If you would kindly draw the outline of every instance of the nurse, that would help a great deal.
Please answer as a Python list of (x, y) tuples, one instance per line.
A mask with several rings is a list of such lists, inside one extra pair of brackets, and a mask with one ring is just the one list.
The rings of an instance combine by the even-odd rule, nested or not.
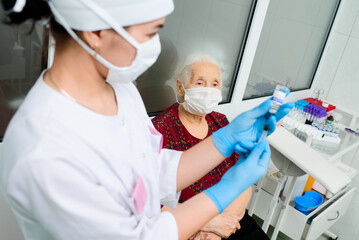
[[(160, 52), (159, 38), (157, 32), (164, 24), (166, 16), (174, 10), (172, 0), (48, 0), (2, 0), (2, 5), (11, 23), (21, 23), (28, 19), (37, 20), (50, 17), (51, 32), (57, 42), (53, 65), (42, 73), (9, 125), (4, 138), (1, 171), (1, 186), (6, 199), (11, 206), (26, 239), (47, 240), (91, 239), (95, 240), (144, 239), (187, 239), (215, 216), (220, 213), (240, 194), (265, 174), (270, 154), (268, 143), (264, 141), (255, 145), (267, 120), (270, 132), (274, 131), (276, 121), (288, 113), (291, 105), (282, 106), (276, 115), (267, 119), (263, 116), (269, 111), (269, 100), (256, 108), (241, 115), (198, 145), (185, 152), (162, 149), (161, 136), (154, 128), (146, 113), (142, 100), (132, 82), (155, 62)], [(175, 206), (178, 200), (179, 192), (200, 178), (235, 151), (247, 156), (228, 171), (217, 184), (169, 212), (160, 213), (160, 204)]]

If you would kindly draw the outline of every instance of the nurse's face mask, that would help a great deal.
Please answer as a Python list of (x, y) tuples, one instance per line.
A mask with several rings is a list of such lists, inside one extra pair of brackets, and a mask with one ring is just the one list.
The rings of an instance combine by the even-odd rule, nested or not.
[(56, 19), (66, 30), (78, 44), (84, 48), (87, 52), (93, 56), (109, 70), (106, 80), (108, 82), (128, 83), (135, 80), (152, 65), (155, 63), (161, 51), (161, 47), (158, 33), (149, 40), (141, 44), (128, 33), (114, 18), (103, 9), (91, 0), (80, 0), (83, 4), (109, 24), (112, 28), (115, 31), (136, 48), (137, 53), (135, 58), (130, 66), (122, 67), (115, 66), (93, 50), (75, 33), (66, 21), (57, 10), (50, 0), (49, 5)]

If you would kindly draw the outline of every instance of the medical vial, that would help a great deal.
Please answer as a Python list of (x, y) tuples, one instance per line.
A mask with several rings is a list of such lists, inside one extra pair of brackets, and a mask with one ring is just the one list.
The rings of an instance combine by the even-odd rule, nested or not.
[(281, 85), (277, 85), (274, 91), (273, 95), (271, 99), (271, 106), (269, 112), (269, 113), (274, 114), (275, 114), (283, 103), (289, 90), (287, 87)]
[[(273, 95), (271, 99), (271, 106), (269, 110), (269, 114), (268, 112), (265, 117), (268, 119), (269, 117), (277, 112), (279, 108), (283, 103), (286, 97), (287, 93), (289, 93), (289, 89), (286, 87), (279, 85), (277, 85), (274, 91)], [(262, 132), (261, 136), (257, 142), (258, 143), (264, 140), (267, 136), (269, 128), (268, 124), (267, 122), (264, 126), (263, 132)]]

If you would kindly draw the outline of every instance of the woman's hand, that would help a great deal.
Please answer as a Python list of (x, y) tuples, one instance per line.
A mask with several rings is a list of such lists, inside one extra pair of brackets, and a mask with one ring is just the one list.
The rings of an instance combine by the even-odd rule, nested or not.
[(240, 217), (234, 215), (228, 212), (223, 212), (222, 214), (218, 215), (205, 225), (201, 230), (201, 231), (214, 233), (220, 237), (221, 238), (227, 238), (236, 232), (240, 227), (239, 220), (240, 222)]
[(202, 231), (199, 231), (199, 232), (189, 239), (190, 240), (221, 240), (222, 238), (214, 233)]

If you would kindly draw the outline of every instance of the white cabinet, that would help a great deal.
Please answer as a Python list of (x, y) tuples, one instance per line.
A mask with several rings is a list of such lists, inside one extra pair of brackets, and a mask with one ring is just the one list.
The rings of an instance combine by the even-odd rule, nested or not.
[(312, 240), (316, 239), (323, 233), (323, 229), (328, 229), (343, 216), (346, 212), (353, 197), (355, 192), (355, 188), (352, 189), (345, 193), (337, 199), (330, 205), (317, 215), (312, 220), (305, 239)]
[[(258, 182), (249, 209), (249, 214), (254, 214), (263, 219), (264, 221), (262, 229), (266, 232), (270, 224), (275, 228), (271, 239), (276, 239), (279, 232), (283, 233), (292, 239), (299, 240), (303, 239), (314, 240), (324, 233), (329, 234), (333, 238), (337, 237), (327, 230), (339, 220), (347, 211), (356, 189), (350, 187), (350, 183), (358, 171), (346, 165), (339, 160), (347, 153), (358, 148), (359, 144), (359, 138), (342, 130), (339, 136), (341, 140), (340, 144), (335, 150), (329, 152), (314, 148), (309, 138), (304, 142), (294, 135), (292, 130), (289, 131), (283, 127), (278, 127), (277, 130), (267, 139), (271, 146), (272, 154), (271, 158), (278, 171), (277, 178), (272, 175), (268, 175), (262, 180)], [(290, 201), (291, 195), (294, 191), (294, 184), (289, 184), (287, 199), (281, 195), (284, 183), (288, 176), (293, 176), (293, 182), (306, 173), (322, 185), (325, 191), (330, 198), (325, 200), (324, 203), (308, 215), (305, 215), (294, 208), (294, 202)], [(349, 116), (349, 123), (348, 127), (353, 128), (359, 116), (359, 114), (337, 106), (337, 111), (341, 112)]]
[[(283, 223), (279, 227), (279, 231), (291, 238), (295, 240), (299, 240), (303, 239), (308, 240), (314, 240), (324, 233), (345, 214), (355, 193), (355, 188), (347, 188), (335, 194), (332, 198), (326, 200), (321, 206), (308, 215), (305, 215), (293, 207), (295, 202), (291, 202), (288, 206), (285, 206), (284, 202), (281, 198), (277, 199), (277, 204), (270, 222), (273, 227), (278, 227), (277, 224), (281, 211), (283, 211), (281, 222)], [(263, 188), (259, 189), (257, 202), (253, 214), (264, 220), (267, 216), (269, 207), (273, 197), (273, 190), (272, 192), (274, 182), (272, 177), (266, 176), (263, 183)]]

